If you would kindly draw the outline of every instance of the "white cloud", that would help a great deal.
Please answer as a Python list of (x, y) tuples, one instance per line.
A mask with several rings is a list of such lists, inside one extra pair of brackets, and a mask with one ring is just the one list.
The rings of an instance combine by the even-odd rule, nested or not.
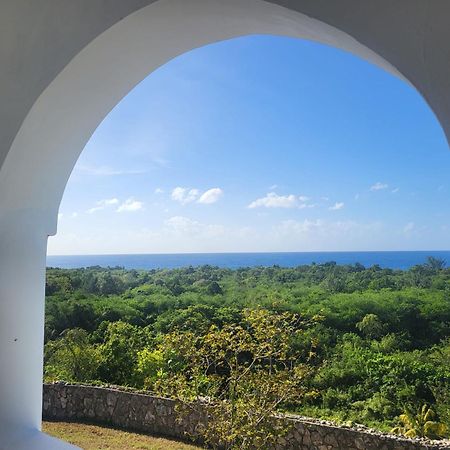
[(62, 214), (64, 213), (58, 213), (58, 220), (62, 219), (64, 215)]
[(399, 192), (400, 189), (398, 188), (394, 188), (391, 192), (395, 194), (395, 193)]
[(353, 221), (325, 221), (321, 219), (310, 220), (309, 218), (302, 221), (287, 220), (274, 227), (271, 236), (266, 238), (269, 242), (277, 242), (279, 248), (301, 250), (309, 250), (316, 251), (321, 248), (336, 249), (357, 248), (361, 246), (367, 245), (368, 236), (377, 236), (382, 229), (382, 224), (378, 222), (372, 223), (361, 223)]
[(292, 234), (290, 233), (299, 234), (303, 234), (308, 233), (314, 230), (318, 230), (324, 227), (324, 223), (321, 219), (313, 220), (306, 219), (303, 221), (288, 220), (281, 222), (281, 224), (275, 227), (275, 232), (283, 234)]
[(117, 208), (116, 212), (134, 212), (143, 209), (143, 202), (136, 200), (133, 198), (129, 198), (124, 202)]
[(165, 221), (166, 226), (173, 231), (177, 233), (191, 233), (199, 231), (201, 227), (200, 223), (198, 222), (183, 216), (173, 216)]
[(171, 196), (172, 200), (176, 201), (183, 205), (196, 201), (203, 204), (211, 204), (217, 202), (223, 194), (223, 190), (219, 188), (212, 188), (206, 191), (202, 195), (199, 189), (193, 188), (177, 187), (172, 190)]
[(98, 207), (93, 207), (87, 210), (86, 212), (90, 214), (92, 214), (100, 210), (102, 210), (105, 208), (102, 206), (96, 206)]
[(223, 190), (219, 188), (212, 188), (203, 193), (198, 200), (198, 203), (209, 204), (211, 204), (217, 202), (223, 194)]
[(264, 197), (258, 199), (250, 203), (247, 207), (252, 209), (260, 207), (273, 208), (294, 208), (298, 206), (298, 200), (296, 196), (292, 194), (284, 196), (278, 195), (274, 192), (270, 192)]
[(100, 202), (100, 203), (105, 205), (106, 206), (114, 205), (119, 203), (119, 200), (117, 198), (113, 198), (111, 199), (107, 199)]
[(415, 226), (414, 222), (409, 222), (404, 226), (403, 230), (405, 234), (409, 234), (414, 231), (415, 227)]
[(333, 206), (329, 207), (329, 210), (334, 210), (332, 211), (341, 210), (344, 206), (344, 202), (336, 202)]
[(430, 234), (430, 229), (426, 226), (422, 225), (418, 225), (414, 222), (412, 221), (407, 223), (406, 224), (402, 230), (404, 238), (408, 240), (415, 238), (419, 238), (423, 239), (424, 234), (425, 236)]
[(385, 183), (378, 182), (376, 183), (370, 187), (370, 190), (373, 191), (377, 191), (386, 189), (390, 186), (389, 185)]
[(182, 204), (183, 205), (190, 203), (196, 200), (198, 197), (200, 193), (198, 189), (192, 189), (180, 187), (177, 187), (172, 190), (171, 196), (172, 200), (176, 201)]
[(87, 210), (87, 213), (91, 214), (104, 209), (108, 207), (109, 206), (115, 205), (119, 203), (119, 200), (116, 198), (112, 198), (110, 199), (106, 199), (96, 202), (96, 206), (91, 208)]
[(74, 212), (71, 214), (71, 218), (77, 218), (78, 217), (78, 213), (77, 212)]
[(308, 208), (312, 208), (317, 205), (312, 204), (308, 204), (309, 197), (300, 195), (301, 196), (297, 196), (293, 194), (282, 196), (284, 195), (279, 195), (274, 192), (270, 192), (264, 197), (255, 200), (248, 205), (248, 208), (252, 209), (260, 207), (271, 208), (297, 208), (301, 209)]
[(183, 216), (175, 216), (165, 220), (166, 229), (162, 232), (172, 234), (179, 236), (188, 236), (203, 239), (215, 238), (221, 236), (225, 233), (225, 229), (222, 225), (208, 224), (204, 224)]
[(281, 222), (271, 227), (264, 221), (254, 226), (228, 226), (224, 224), (201, 222), (191, 218), (175, 215), (170, 217), (160, 226), (142, 228), (135, 222), (123, 223), (121, 228), (113, 227), (107, 224), (93, 233), (87, 233), (77, 227), (71, 230), (63, 228), (71, 225), (65, 220), (61, 225), (63, 232), (49, 240), (49, 254), (149, 253), (213, 252), (298, 251), (333, 251), (371, 249), (380, 249), (386, 241), (385, 238), (387, 229), (380, 223), (362, 223), (351, 221), (326, 221), (321, 219), (295, 220)]
[(155, 194), (163, 194), (164, 192), (165, 191), (161, 188), (156, 188), (154, 191)]

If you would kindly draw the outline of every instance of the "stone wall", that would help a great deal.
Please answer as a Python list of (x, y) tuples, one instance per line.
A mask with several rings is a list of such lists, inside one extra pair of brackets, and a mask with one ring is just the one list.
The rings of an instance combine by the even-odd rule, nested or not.
[[(122, 428), (181, 439), (194, 438), (199, 440), (198, 428), (205, 420), (205, 414), (194, 411), (180, 415), (175, 408), (176, 403), (174, 400), (123, 390), (108, 388), (56, 383), (44, 385), (43, 418), (51, 420), (86, 421), (111, 425)], [(449, 445), (442, 442), (419, 440), (410, 440), (365, 429), (360, 429), (339, 427), (325, 421), (319, 421), (293, 416), (278, 419), (289, 422), (291, 430), (280, 442), (277, 450), (435, 450), (450, 449)]]

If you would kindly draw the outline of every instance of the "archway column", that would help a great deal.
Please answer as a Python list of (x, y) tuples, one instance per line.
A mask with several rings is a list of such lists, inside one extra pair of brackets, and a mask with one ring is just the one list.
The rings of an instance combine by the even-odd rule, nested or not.
[(150, 73), (174, 57), (197, 47), (225, 39), (252, 34), (274, 34), (314, 40), (349, 51), (382, 67), (414, 85), (429, 103), (450, 137), (450, 33), (448, 25), (450, 2), (414, 0), (363, 2), (356, 0), (329, 2), (322, 0), (108, 0), (65, 0), (39, 2), (4, 0), (0, 8), (0, 211), (0, 450), (74, 448), (51, 439), (40, 432), (41, 410), (46, 236), (54, 232), (58, 208), (67, 180), (82, 149), (102, 119), (132, 88)]
[(41, 433), (44, 328), (45, 277), (47, 236), (43, 224), (43, 214), (28, 210), (0, 211), (0, 450), (44, 450), (75, 449), (75, 447)]

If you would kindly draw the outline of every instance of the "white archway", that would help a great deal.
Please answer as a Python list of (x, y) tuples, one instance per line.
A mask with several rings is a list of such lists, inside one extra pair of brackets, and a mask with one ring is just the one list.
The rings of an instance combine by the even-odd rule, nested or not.
[[(410, 42), (401, 37), (405, 31), (386, 21), (383, 32), (376, 25), (376, 19), (390, 19), (385, 14), (403, 18), (414, 29), (424, 15), (419, 0), (398, 1), (397, 7), (385, 1), (377, 7), (360, 5), (358, 0), (343, 0), (337, 7), (324, 0), (272, 1), (253, 0), (132, 0), (127, 9), (115, 1), (112, 13), (100, 8), (95, 19), (100, 23), (97, 37), (89, 35), (87, 42), (77, 41), (76, 55), (61, 70), (48, 74), (48, 82), (41, 87), (38, 98), (34, 100), (24, 85), (24, 96), (30, 96), (30, 105), (18, 119), (17, 132), (0, 150), (0, 322), (0, 449), (53, 449), (70, 447), (40, 434), (45, 263), (47, 236), (55, 233), (58, 207), (67, 181), (81, 151), (96, 128), (111, 109), (140, 81), (155, 69), (176, 56), (194, 48), (217, 41), (249, 34), (272, 34), (311, 39), (347, 50), (378, 65), (418, 87), (437, 113), (446, 129), (450, 131), (450, 106), (439, 95), (439, 89), (447, 87), (446, 70), (450, 73), (450, 66), (433, 74), (423, 69), (427, 64), (426, 57), (439, 57), (450, 52), (448, 47), (438, 48), (427, 54), (423, 48), (411, 54)], [(81, 37), (86, 32), (84, 20), (91, 17), (84, 1), (77, 3), (75, 24), (70, 24)], [(47, 55), (50, 62), (74, 51), (69, 45), (62, 45), (61, 54)], [(71, 34), (62, 32), (63, 40), (76, 40)], [(41, 30), (36, 39), (46, 39), (45, 31)], [(7, 13), (15, 13), (14, 6), (7, 6)], [(358, 41), (348, 33), (358, 34)], [(396, 36), (400, 37), (398, 43), (391, 40)], [(33, 58), (24, 51), (24, 58)], [(9, 135), (6, 129), (0, 137)], [(286, 2), (289, 7), (276, 5)]]

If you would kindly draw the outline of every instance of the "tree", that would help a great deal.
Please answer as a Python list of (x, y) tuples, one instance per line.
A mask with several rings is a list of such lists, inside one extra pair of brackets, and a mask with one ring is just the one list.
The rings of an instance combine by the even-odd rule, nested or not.
[(219, 295), (223, 294), (222, 288), (220, 286), (216, 281), (214, 281), (209, 284), (207, 289), (207, 293), (211, 295)]
[(366, 314), (361, 321), (356, 324), (356, 326), (367, 338), (372, 339), (377, 339), (381, 337), (384, 333), (384, 327), (382, 323), (376, 314)]
[(159, 350), (151, 350), (148, 348), (144, 348), (143, 350), (139, 351), (137, 357), (136, 382), (140, 387), (144, 387), (148, 389), (152, 389), (158, 379), (162, 377), (167, 366), (163, 353)]
[(425, 266), (429, 268), (434, 272), (436, 272), (444, 269), (446, 265), (446, 261), (440, 258), (436, 258), (431, 256), (428, 256), (426, 264), (425, 262)]
[(118, 294), (124, 290), (122, 279), (112, 275), (110, 271), (102, 273), (98, 278), (96, 283), (97, 285), (98, 292), (104, 295)]
[(100, 355), (102, 363), (98, 370), (102, 380), (119, 385), (132, 385), (134, 381), (135, 371), (137, 366), (138, 356), (138, 352), (144, 348), (149, 340), (146, 330), (124, 322), (118, 322), (108, 323), (104, 337), (104, 341), (99, 347)]
[(95, 380), (100, 362), (100, 356), (98, 348), (89, 343), (89, 336), (85, 330), (81, 329), (72, 329), (64, 333), (63, 337), (55, 341), (48, 343), (45, 348), (45, 376), (47, 380), (84, 381)]
[(162, 394), (176, 396), (186, 408), (207, 409), (208, 419), (202, 433), (205, 441), (215, 448), (233, 449), (272, 448), (280, 437), (287, 431), (273, 417), (281, 405), (291, 401), (299, 401), (305, 393), (305, 380), (311, 369), (307, 362), (300, 354), (292, 350), (292, 339), (302, 332), (309, 323), (301, 320), (299, 316), (287, 313), (274, 314), (262, 309), (245, 311), (242, 325), (228, 324), (220, 329), (213, 325), (204, 336), (197, 336), (191, 333), (175, 332), (165, 337), (165, 352), (176, 351), (178, 368), (166, 377), (162, 377), (155, 386)]

